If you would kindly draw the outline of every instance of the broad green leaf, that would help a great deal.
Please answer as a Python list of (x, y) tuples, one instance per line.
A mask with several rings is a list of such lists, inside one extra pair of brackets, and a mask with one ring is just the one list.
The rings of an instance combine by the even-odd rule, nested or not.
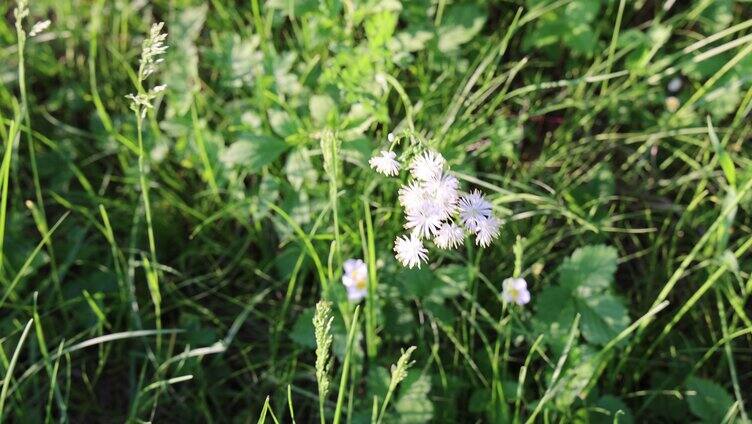
[(617, 251), (612, 247), (601, 245), (588, 246), (575, 250), (571, 257), (566, 259), (559, 268), (559, 281), (561, 285), (577, 291), (579, 296), (586, 297), (594, 291), (607, 289), (613, 281), (613, 276), (617, 266)]
[(583, 336), (590, 344), (604, 345), (628, 326), (630, 322), (628, 311), (619, 297), (612, 293), (613, 275), (616, 269), (617, 253), (614, 248), (602, 245), (580, 247), (559, 266), (559, 285), (547, 287), (537, 298), (536, 305), (535, 325), (538, 330), (546, 335), (546, 341), (557, 352), (563, 348), (567, 333), (576, 313), (580, 313), (582, 321), (581, 328)]
[(327, 117), (332, 110), (336, 110), (336, 105), (334, 101), (331, 97), (324, 95), (312, 95), (309, 101), (309, 107), (310, 115), (313, 121), (317, 126), (321, 126), (326, 123)]
[(239, 167), (252, 173), (258, 172), (265, 166), (269, 165), (287, 149), (288, 145), (278, 138), (267, 135), (246, 134), (240, 136), (238, 141), (235, 142), (226, 150), (221, 154), (221, 160), (227, 167)]
[(301, 346), (315, 350), (316, 344), (313, 327), (311, 323), (314, 313), (313, 308), (308, 308), (299, 315), (293, 326), (291, 331), (288, 334), (293, 341)]
[(307, 149), (303, 148), (293, 149), (288, 155), (285, 167), (285, 173), (289, 182), (295, 190), (299, 190), (304, 186), (311, 187), (316, 185), (318, 174), (311, 161)]
[(294, 134), (297, 132), (297, 126), (293, 119), (289, 115), (286, 111), (278, 109), (270, 109), (268, 113), (269, 122), (274, 132), (281, 137), (285, 138)]
[(485, 22), (485, 11), (481, 7), (474, 4), (463, 3), (453, 6), (448, 9), (443, 23), (438, 32), (438, 47), (441, 52), (446, 53), (456, 50), (460, 46), (470, 41), (482, 28)]
[(571, 326), (576, 314), (574, 302), (570, 290), (560, 286), (549, 286), (542, 291), (536, 298), (535, 303), (535, 308), (536, 312), (534, 324), (537, 333), (541, 333), (545, 335), (545, 342), (557, 353), (561, 353), (564, 349)]
[(690, 377), (687, 382), (686, 386), (687, 390), (696, 394), (687, 394), (686, 399), (691, 412), (705, 423), (721, 423), (728, 410), (734, 403), (733, 399), (723, 387), (709, 380), (696, 377)]
[(440, 299), (452, 297), (459, 295), (467, 286), (469, 277), (470, 270), (466, 267), (461, 265), (452, 264), (441, 267), (434, 272), (437, 279), (432, 291), (432, 296)]
[(556, 392), (555, 401), (558, 408), (563, 409), (568, 409), (581, 394), (592, 377), (596, 369), (596, 362), (597, 356), (594, 350), (587, 345), (573, 346), (568, 362), (570, 365), (563, 373), (556, 384), (561, 384)]
[(433, 404), (428, 397), (431, 387), (430, 377), (427, 375), (422, 375), (417, 371), (410, 371), (405, 379), (400, 385), (400, 393), (399, 398), (395, 404), (394, 408), (399, 418), (398, 422), (406, 424), (417, 424), (430, 422), (434, 414), (434, 408)]
[(600, 0), (574, 0), (565, 6), (565, 12), (562, 16), (562, 18), (567, 17), (576, 17), (575, 21), (588, 23), (593, 21), (597, 17), (600, 10)]
[(397, 280), (401, 282), (408, 294), (417, 299), (423, 299), (428, 297), (434, 289), (437, 282), (433, 273), (426, 267), (419, 268), (421, 269), (415, 268), (411, 269), (407, 268), (403, 268), (398, 271)]
[(582, 320), (581, 326), (583, 336), (589, 343), (600, 345), (604, 345), (609, 341), (616, 336), (629, 325), (630, 321), (626, 308), (618, 297), (608, 293), (599, 294), (576, 300), (576, 310), (581, 314)]
[(587, 23), (579, 22), (570, 27), (562, 40), (570, 47), (573, 52), (589, 57), (596, 53), (596, 49), (598, 40), (592, 28)]

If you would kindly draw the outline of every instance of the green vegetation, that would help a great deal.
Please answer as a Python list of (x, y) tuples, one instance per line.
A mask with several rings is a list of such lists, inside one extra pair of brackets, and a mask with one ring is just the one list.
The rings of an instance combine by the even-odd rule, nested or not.
[[(152, 0), (38, 0), (31, 2), (8, 0), (0, 8), (0, 140), (0, 422), (533, 423), (750, 422), (752, 403), (752, 5), (749, 0), (407, 0)], [(394, 258), (394, 238), (407, 234), (398, 192), (408, 175), (383, 176), (369, 166), (370, 157), (392, 147), (405, 169), (414, 155), (426, 148), (440, 152), (463, 191), (482, 190), (502, 225), (498, 237), (486, 248), (469, 236), (460, 248), (443, 250), (428, 242), (428, 261), (408, 269)]]

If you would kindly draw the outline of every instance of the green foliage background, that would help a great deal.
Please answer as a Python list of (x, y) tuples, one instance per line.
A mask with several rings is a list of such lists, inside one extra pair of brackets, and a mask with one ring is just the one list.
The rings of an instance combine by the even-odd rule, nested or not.
[[(37, 0), (23, 28), (50, 18), (49, 30), (26, 41), (22, 63), (11, 0), (0, 5), (0, 131), (3, 143), (0, 218), (0, 418), (12, 422), (317, 422), (319, 405), (314, 366), (313, 306), (321, 296), (334, 301), (332, 389), (324, 403), (328, 422), (333, 421), (343, 360), (350, 358), (341, 422), (371, 422), (374, 402), (382, 404), (400, 350), (414, 345), (413, 364), (386, 411), (383, 422), (580, 422), (747, 422), (752, 403), (752, 229), (751, 212), (752, 6), (748, 0), (514, 0), (502, 1), (210, 0)], [(370, 171), (367, 158), (386, 145), (388, 133), (419, 137), (444, 155), (464, 185), (485, 190), (505, 225), (492, 247), (432, 252), (431, 262), (419, 270), (403, 270), (392, 257), (392, 241), (403, 229), (396, 182)], [(157, 21), (164, 21), (170, 50), (150, 83), (168, 84), (146, 116), (140, 155), (135, 118), (124, 95), (134, 91), (142, 40)], [(354, 312), (340, 283), (342, 260), (364, 257), (374, 278), (349, 350), (345, 347)], [(501, 281), (516, 274), (527, 279), (533, 301), (523, 308), (502, 305)], [(141, 175), (145, 175), (152, 221), (145, 219)], [(154, 233), (155, 255), (150, 254), (147, 232)]]

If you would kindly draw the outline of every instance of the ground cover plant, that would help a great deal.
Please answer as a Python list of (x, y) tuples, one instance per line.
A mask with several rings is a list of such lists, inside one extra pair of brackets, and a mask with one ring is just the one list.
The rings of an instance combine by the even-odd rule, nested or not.
[(600, 423), (674, 422), (747, 423), (752, 411), (752, 158), (750, 151), (752, 96), (752, 4), (747, 0), (412, 0), (247, 0), (7, 0), (0, 5), (0, 138), (0, 418), (1, 422)]

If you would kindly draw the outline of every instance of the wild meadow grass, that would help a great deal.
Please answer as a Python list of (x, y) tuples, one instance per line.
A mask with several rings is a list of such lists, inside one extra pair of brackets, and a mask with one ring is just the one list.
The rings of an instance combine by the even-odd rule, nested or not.
[(747, 0), (412, 0), (208, 0), (9, 0), (0, 4), (0, 139), (0, 422), (491, 423), (749, 423), (752, 410), (752, 118), (752, 4)]

